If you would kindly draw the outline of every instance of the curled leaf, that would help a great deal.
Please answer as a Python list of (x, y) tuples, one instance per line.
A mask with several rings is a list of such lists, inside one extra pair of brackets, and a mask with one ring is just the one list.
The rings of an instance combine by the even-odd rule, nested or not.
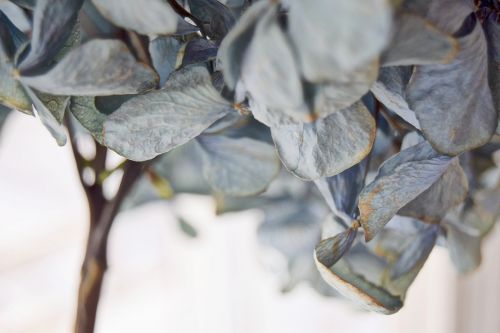
[(367, 241), (371, 240), (399, 210), (436, 182), (446, 170), (453, 158), (437, 153), (428, 142), (423, 142), (403, 150), (382, 164), (375, 179), (363, 189), (359, 198), (360, 222), (365, 231), (365, 237)]

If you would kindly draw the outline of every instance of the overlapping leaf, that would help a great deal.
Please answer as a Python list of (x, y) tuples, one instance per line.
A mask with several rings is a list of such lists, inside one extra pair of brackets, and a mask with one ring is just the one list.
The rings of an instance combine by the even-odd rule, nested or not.
[(231, 105), (219, 95), (212, 85), (210, 75), (204, 67), (188, 67), (173, 74), (163, 89), (136, 97), (126, 102), (116, 111), (108, 117), (104, 124), (104, 144), (129, 159), (140, 161), (150, 159), (183, 144), (197, 136), (214, 122), (233, 110)]
[(448, 33), (441, 31), (430, 22), (424, 18), (419, 16), (407, 13), (402, 13), (395, 22), (394, 35), (388, 49), (383, 53), (381, 62), (382, 66), (397, 66), (448, 63), (457, 55), (459, 47), (457, 40)]
[(223, 72), (226, 83), (230, 88), (234, 89), (241, 73), (241, 69), (244, 55), (253, 36), (258, 19), (264, 14), (269, 5), (267, 0), (256, 2), (246, 10), (243, 16), (239, 19), (237, 23), (223, 40), (218, 51), (218, 60), (222, 65)]
[(362, 0), (336, 1), (324, 0), (311, 2), (299, 0), (286, 0), (290, 7), (289, 14), (289, 31), (300, 61), (302, 71), (306, 79), (312, 82), (322, 82), (334, 80), (340, 71), (351, 71), (374, 60), (390, 40), (391, 20), (391, 9), (387, 0)]
[(251, 96), (260, 104), (270, 109), (277, 109), (301, 120), (310, 120), (309, 115), (305, 107), (299, 72), (294, 56), (284, 33), (281, 29), (277, 20), (277, 8), (273, 5), (260, 19), (255, 29), (255, 33), (244, 59), (241, 77), (245, 87)]
[(349, 108), (333, 113), (327, 117), (319, 119), (312, 123), (308, 123), (272, 128), (272, 135), (282, 161), (288, 170), (300, 178), (310, 180), (333, 176), (360, 162), (370, 151), (375, 137), (375, 121), (364, 105), (359, 102)]
[(198, 142), (202, 150), (203, 164), (203, 173), (207, 181), (215, 191), (229, 195), (243, 196), (254, 195), (264, 191), (277, 175), (280, 168), (280, 163), (275, 151), (274, 147), (266, 143), (249, 138), (234, 138), (218, 135), (207, 135), (198, 137)]
[(216, 0), (189, 0), (190, 9), (192, 14), (203, 24), (204, 30), (210, 38), (217, 40), (221, 40), (233, 25), (235, 21), (234, 15), (230, 9), (220, 2)]
[(447, 169), (452, 160), (451, 157), (441, 155), (434, 150), (428, 142), (423, 142), (402, 151), (382, 164), (375, 179), (363, 189), (359, 197), (360, 222), (364, 229), (366, 240), (371, 240), (399, 210), (435, 183)]
[(398, 213), (399, 215), (410, 216), (429, 223), (439, 223), (450, 209), (458, 205), (463, 202), (467, 194), (468, 188), (468, 183), (467, 178), (459, 163), (458, 158), (454, 158), (446, 170), (437, 181), (415, 199), (403, 207)]
[(459, 39), (461, 49), (457, 57), (449, 64), (418, 66), (415, 71), (407, 90), (408, 101), (411, 109), (415, 111), (425, 136), (439, 152), (446, 154), (455, 155), (482, 145), (489, 141), (496, 129), (497, 123), (497, 114), (494, 108), (490, 89), (488, 85), (488, 74), (486, 41), (481, 27), (473, 16), (467, 24), (471, 25), (472, 29), (470, 33)]
[(385, 68), (381, 68), (377, 81), (372, 85), (371, 90), (377, 99), (389, 109), (394, 112), (417, 129), (420, 129), (420, 125), (413, 110), (410, 109), (406, 100), (406, 94), (405, 92), (407, 84), (411, 76), (411, 67), (387, 67)]
[(24, 76), (20, 78), (22, 82), (43, 92), (58, 95), (66, 95), (85, 96), (131, 94), (142, 93), (152, 89), (156, 86), (158, 78), (155, 72), (144, 65), (137, 62), (124, 44), (117, 40), (106, 40), (94, 39), (71, 51), (47, 73), (36, 76)]
[(61, 49), (72, 32), (73, 27), (77, 19), (78, 12), (83, 3), (83, 0), (38, 0), (35, 5), (33, 24), (33, 29), (29, 53), (18, 67), (20, 71), (23, 75), (29, 75), (38, 74), (46, 68)]
[(133, 30), (142, 34), (173, 34), (176, 30), (178, 19), (177, 15), (167, 2), (162, 0), (92, 0), (95, 5), (102, 14), (112, 22), (118, 26)]
[(169, 75), (173, 72), (176, 67), (178, 55), (179, 51), (181, 47), (181, 43), (176, 39), (172, 37), (167, 37), (161, 36), (152, 40), (149, 45), (149, 52), (150, 52), (153, 65), (160, 78), (159, 85), (163, 87)]
[(367, 159), (363, 159), (365, 160), (334, 176), (315, 180), (315, 183), (322, 195), (333, 212), (340, 211), (352, 217), (357, 207), (358, 196), (364, 184), (364, 181), (367, 170)]

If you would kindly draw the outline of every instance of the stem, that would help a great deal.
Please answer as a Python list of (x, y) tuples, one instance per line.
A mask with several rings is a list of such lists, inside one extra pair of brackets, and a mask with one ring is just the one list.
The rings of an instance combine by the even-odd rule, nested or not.
[[(103, 194), (102, 187), (97, 176), (105, 170), (105, 164), (107, 149), (96, 142), (96, 156), (89, 164), (78, 151), (76, 145), (73, 126), (67, 122), (73, 152), (81, 183), (83, 187), (88, 201), (90, 216), (89, 231), (85, 255), (81, 269), (81, 277), (78, 295), (77, 310), (75, 326), (75, 333), (93, 333), (95, 325), (97, 311), (103, 279), (108, 266), (107, 261), (107, 247), (108, 237), (114, 220), (124, 199), (142, 173), (146, 164), (130, 161), (126, 161), (123, 166), (124, 173), (117, 193), (112, 200), (106, 200)], [(90, 166), (96, 174), (96, 181), (92, 184), (87, 184), (83, 177), (83, 170)]]
[(107, 259), (107, 245), (109, 233), (120, 206), (123, 200), (141, 174), (142, 170), (141, 163), (127, 161), (124, 170), (123, 178), (116, 196), (110, 201), (106, 202), (100, 215), (96, 221), (91, 221), (85, 256), (82, 266), (81, 273), (81, 278), (78, 296), (78, 303), (75, 333), (92, 333), (94, 329), (101, 288), (106, 270), (108, 266)]

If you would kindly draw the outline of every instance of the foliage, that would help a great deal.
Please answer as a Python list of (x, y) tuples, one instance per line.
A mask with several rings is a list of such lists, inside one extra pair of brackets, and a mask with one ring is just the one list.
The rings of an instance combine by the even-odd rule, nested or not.
[[(500, 215), (500, 132), (499, 113), (500, 3), (496, 0), (284, 0), (280, 1), (154, 0), (50, 0), (17, 1), (0, 3), (0, 8), (18, 5), (17, 11), (0, 12), (1, 118), (11, 108), (38, 117), (60, 145), (66, 144), (66, 126), (72, 134), (76, 127), (99, 143), (141, 166), (123, 176), (135, 175), (136, 187), (126, 186), (116, 205), (124, 209), (155, 199), (167, 200), (179, 193), (212, 194), (216, 201), (218, 214), (259, 207), (266, 214), (257, 234), (263, 243), (277, 249), (287, 258), (289, 273), (283, 291), (306, 279), (321, 293), (338, 295), (326, 283), (364, 308), (388, 314), (401, 309), (407, 291), (435, 245), (446, 246), (459, 272), (468, 272), (479, 266), (481, 242)], [(100, 169), (97, 182), (116, 171)], [(30, 34), (18, 28), (27, 21), (32, 27)], [(196, 235), (187, 222), (181, 219), (181, 227)]]

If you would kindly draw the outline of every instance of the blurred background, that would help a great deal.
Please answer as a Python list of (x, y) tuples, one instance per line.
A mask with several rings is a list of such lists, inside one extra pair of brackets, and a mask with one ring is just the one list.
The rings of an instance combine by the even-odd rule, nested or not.
[[(203, 196), (181, 195), (172, 202), (154, 202), (120, 213), (111, 232), (109, 247), (109, 268), (104, 284), (96, 327), (96, 333), (161, 332), (202, 333), (343, 332), (500, 332), (500, 233), (498, 226), (484, 242), (482, 264), (478, 270), (462, 278), (456, 274), (445, 249), (436, 247), (408, 293), (405, 306), (399, 313), (389, 316), (362, 312), (341, 299), (321, 296), (304, 283), (287, 294), (282, 294), (280, 276), (268, 267), (277, 267), (281, 258), (274, 252), (258, 244), (256, 232), (261, 215), (258, 210), (215, 216), (213, 199)], [(80, 266), (86, 239), (88, 213), (85, 198), (79, 182), (69, 145), (59, 148), (37, 119), (16, 113), (8, 118), (0, 139), (0, 333), (72, 333)], [(196, 228), (198, 235), (193, 239), (181, 231), (175, 216), (182, 216)]]

